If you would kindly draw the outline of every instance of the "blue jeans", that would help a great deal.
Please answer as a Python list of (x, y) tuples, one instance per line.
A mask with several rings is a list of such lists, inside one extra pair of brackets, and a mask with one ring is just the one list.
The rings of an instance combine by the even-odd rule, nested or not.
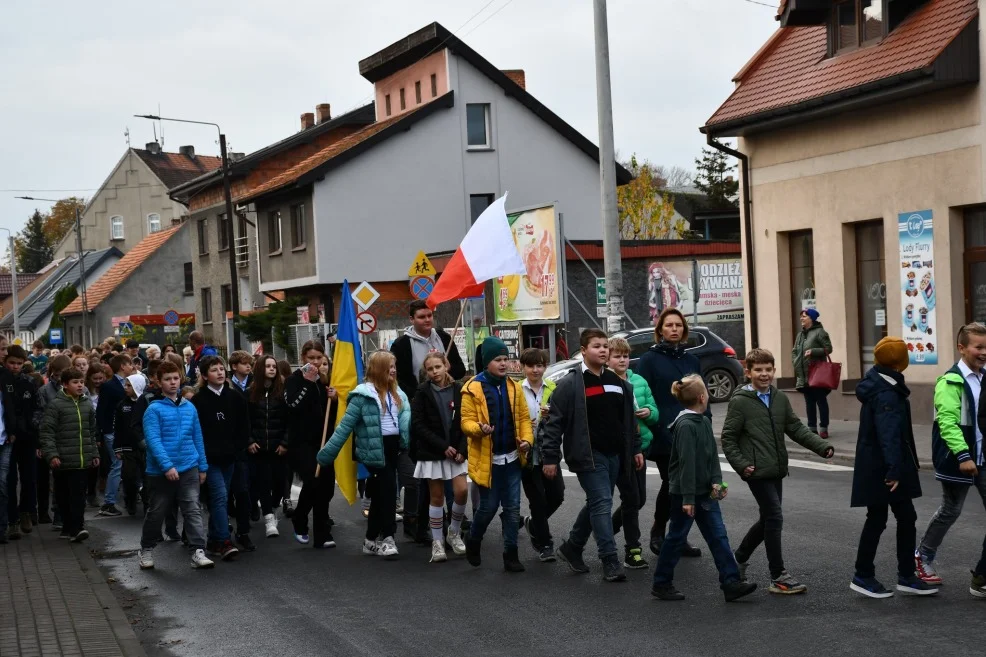
[(104, 434), (104, 441), (105, 448), (110, 460), (109, 474), (108, 474), (104, 499), (104, 504), (111, 505), (115, 504), (121, 481), (122, 466), (122, 462), (116, 455), (113, 450), (114, 434)]
[(480, 487), (480, 505), (470, 529), (470, 539), (481, 540), (501, 505), (503, 510), (501, 518), (504, 548), (516, 548), (518, 539), (521, 483), (522, 471), (519, 459), (507, 464), (492, 466), (491, 488)]
[(8, 523), (12, 518), (8, 518), (8, 476), (11, 460), (11, 455), (13, 448), (8, 436), (7, 442), (0, 446), (0, 531), (6, 532)]
[(234, 471), (234, 463), (226, 465), (218, 465), (210, 464), (207, 472), (206, 483), (209, 511), (208, 542), (223, 542), (230, 539), (228, 512), (228, 492), (231, 484)]
[(669, 529), (660, 553), (653, 578), (653, 586), (668, 585), (673, 581), (674, 570), (679, 560), (689, 532), (693, 522), (698, 526), (711, 552), (718, 570), (721, 587), (739, 581), (739, 570), (729, 544), (726, 530), (718, 501), (708, 498), (699, 499), (694, 507), (695, 517), (690, 517), (682, 510), (683, 498), (679, 495), (672, 494)]
[(586, 495), (586, 503), (580, 511), (570, 532), (568, 542), (580, 551), (584, 549), (591, 534), (595, 533), (598, 555), (601, 560), (617, 557), (617, 549), (613, 533), (612, 515), (612, 496), (619, 476), (620, 466), (620, 455), (609, 455), (593, 450), (592, 454), (595, 470), (577, 473), (578, 480)]

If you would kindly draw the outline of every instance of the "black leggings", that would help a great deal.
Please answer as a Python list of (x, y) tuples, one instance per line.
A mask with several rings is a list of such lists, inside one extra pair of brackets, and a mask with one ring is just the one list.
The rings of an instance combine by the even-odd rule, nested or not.
[(373, 541), (394, 536), (396, 529), (396, 494), (398, 459), (400, 435), (383, 436), (385, 463), (382, 468), (367, 467), (370, 477), (367, 483), (367, 493), (371, 500), (366, 533), (367, 540)]

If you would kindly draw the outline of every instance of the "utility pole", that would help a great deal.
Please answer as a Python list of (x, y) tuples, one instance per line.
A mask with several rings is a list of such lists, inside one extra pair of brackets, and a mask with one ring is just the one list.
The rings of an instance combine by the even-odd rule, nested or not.
[(233, 350), (239, 350), (240, 346), (239, 332), (235, 326), (236, 319), (239, 315), (239, 307), (236, 255), (236, 245), (235, 225), (231, 195), (231, 186), (229, 172), (229, 164), (225, 134), (220, 133), (219, 138), (221, 152), (223, 175), (223, 182), (226, 212), (225, 219), (228, 225), (229, 245), (228, 253), (229, 257), (229, 268), (231, 280), (230, 285), (230, 308), (232, 313), (231, 326), (232, 344)]
[(81, 344), (85, 349), (88, 337), (87, 328), (87, 315), (88, 311), (87, 304), (86, 275), (81, 234), (81, 214), (78, 206), (76, 203), (75, 212), (75, 224), (77, 248), (79, 258), (80, 274), (80, 296), (82, 308), (82, 333)]
[(624, 310), (623, 284), (616, 188), (615, 147), (614, 143), (607, 13), (606, 0), (593, 0), (598, 124), (599, 130), (599, 153), (601, 208), (603, 228), (604, 267), (607, 296), (607, 328), (610, 333), (622, 330)]

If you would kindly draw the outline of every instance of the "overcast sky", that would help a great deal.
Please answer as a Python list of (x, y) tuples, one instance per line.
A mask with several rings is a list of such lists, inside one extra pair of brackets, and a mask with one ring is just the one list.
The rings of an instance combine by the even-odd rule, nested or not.
[[(528, 91), (587, 137), (597, 143), (592, 0), (374, 0), (359, 2), (338, 0), (244, 1), (176, 0), (165, 3), (105, 1), (93, 2), (61, 1), (41, 3), (2, 3), (0, 22), (0, 226), (19, 231), (37, 204), (12, 198), (17, 194), (54, 198), (93, 194), (126, 149), (125, 129), (136, 148), (153, 139), (152, 124), (131, 115), (161, 111), (162, 115), (221, 123), (233, 151), (251, 152), (298, 130), (300, 114), (328, 101), (334, 116), (371, 100), (372, 86), (358, 74), (358, 61), (433, 21), (439, 21), (497, 67), (525, 69)], [(612, 0), (608, 3), (616, 147), (623, 158), (633, 153), (657, 163), (691, 167), (705, 142), (698, 129), (730, 93), (733, 76), (776, 28), (773, 8), (745, 0)], [(192, 143), (198, 153), (219, 154), (216, 134), (207, 127), (165, 124), (165, 149)]]

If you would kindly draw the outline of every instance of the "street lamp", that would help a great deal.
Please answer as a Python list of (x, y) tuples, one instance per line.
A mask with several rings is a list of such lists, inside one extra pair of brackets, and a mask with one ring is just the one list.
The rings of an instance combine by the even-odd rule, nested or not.
[[(79, 257), (80, 273), (80, 296), (82, 308), (82, 334), (81, 343), (84, 348), (86, 346), (87, 330), (87, 314), (88, 310), (87, 303), (86, 276), (81, 234), (81, 214), (77, 202), (75, 205), (75, 224), (77, 247)], [(23, 200), (40, 201), (57, 203), (61, 200), (40, 198), (25, 196), (14, 197)], [(16, 316), (17, 310), (17, 291), (15, 286), (14, 292), (15, 334), (17, 333), (18, 325), (18, 321)], [(11, 252), (13, 255), (13, 240), (11, 237)]]
[(226, 213), (230, 243), (229, 256), (231, 307), (232, 316), (234, 324), (232, 332), (233, 349), (237, 351), (240, 347), (239, 333), (235, 326), (235, 321), (239, 314), (239, 307), (237, 274), (235, 258), (235, 249), (236, 241), (235, 228), (236, 224), (233, 220), (233, 210), (231, 194), (228, 153), (227, 155), (226, 137), (217, 123), (171, 118), (148, 114), (149, 115), (134, 115), (135, 117), (158, 121), (165, 121), (214, 126), (218, 130), (222, 164), (222, 172)]
[(10, 267), (11, 275), (11, 284), (13, 296), (13, 312), (14, 316), (13, 321), (14, 334), (15, 340), (19, 335), (19, 308), (17, 279), (16, 258), (14, 249), (15, 245), (13, 235), (9, 228), (0, 227), (0, 230), (8, 232), (8, 240), (10, 257), (11, 263)]

